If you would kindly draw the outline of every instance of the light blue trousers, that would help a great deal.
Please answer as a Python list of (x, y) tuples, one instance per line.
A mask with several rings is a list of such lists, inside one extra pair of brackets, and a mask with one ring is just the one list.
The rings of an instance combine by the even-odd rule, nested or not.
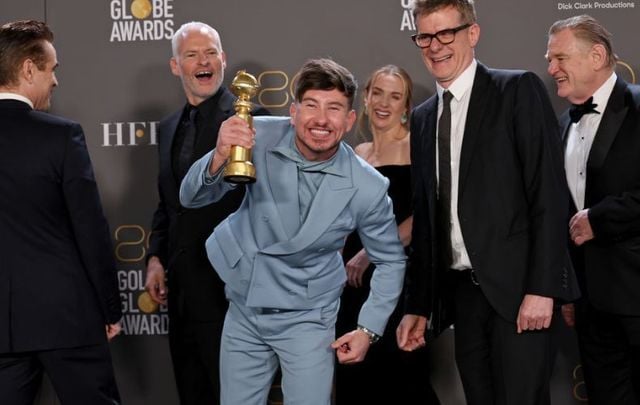
[(251, 308), (231, 302), (226, 316), (222, 335), (220, 361), (221, 405), (265, 405), (273, 379), (279, 364), (282, 372), (282, 388), (285, 405), (330, 405), (331, 392), (334, 367), (334, 352), (329, 345), (335, 340), (335, 323), (339, 306), (339, 299), (335, 302), (324, 308), (310, 310), (277, 312), (266, 309)]

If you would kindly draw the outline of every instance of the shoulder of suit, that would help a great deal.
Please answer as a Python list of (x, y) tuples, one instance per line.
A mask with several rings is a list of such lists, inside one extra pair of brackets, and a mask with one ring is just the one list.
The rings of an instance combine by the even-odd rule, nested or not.
[(435, 94), (433, 95), (418, 105), (412, 110), (412, 114), (416, 114), (416, 113), (420, 114), (423, 113), (430, 108), (433, 108), (433, 106), (437, 106), (437, 94), (433, 93)]
[(269, 147), (277, 144), (292, 128), (290, 117), (282, 116), (257, 116), (253, 118), (253, 126), (256, 131), (256, 146), (260, 147), (261, 146)]
[(172, 121), (176, 121), (179, 120), (183, 112), (184, 108), (184, 107), (180, 109), (161, 119), (160, 124), (161, 127), (166, 125), (172, 122)]
[(499, 87), (510, 84), (519, 83), (524, 79), (528, 79), (537, 82), (542, 83), (542, 82), (539, 76), (533, 72), (525, 70), (513, 69), (498, 69), (488, 68), (487, 71), (492, 81), (499, 84)]
[(640, 109), (640, 85), (626, 83), (625, 81), (628, 90), (631, 94), (633, 99), (633, 101), (637, 110)]
[(76, 122), (69, 119), (41, 111), (33, 110), (29, 114), (33, 121), (40, 124), (45, 125), (51, 128), (57, 127), (63, 129), (68, 129), (72, 127), (78, 127), (81, 125)]
[(268, 130), (282, 129), (287, 128), (291, 125), (291, 121), (290, 117), (284, 116), (257, 116), (253, 118), (253, 124), (255, 129)]

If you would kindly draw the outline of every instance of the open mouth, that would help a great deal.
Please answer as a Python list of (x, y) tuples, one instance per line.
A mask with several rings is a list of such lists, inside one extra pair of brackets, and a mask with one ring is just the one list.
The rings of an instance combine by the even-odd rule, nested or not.
[(441, 63), (450, 59), (451, 59), (452, 55), (448, 55), (440, 58), (432, 58), (432, 61), (435, 63)]
[(315, 137), (322, 138), (320, 137), (325, 137), (329, 135), (331, 131), (327, 130), (329, 129), (317, 128), (312, 128), (311, 130), (310, 128), (310, 133)]
[(386, 118), (390, 116), (391, 114), (390, 112), (386, 111), (378, 110), (374, 110), (376, 116), (377, 116), (381, 118)]
[(210, 79), (213, 75), (213, 72), (209, 71), (203, 71), (195, 73), (195, 77), (199, 80), (206, 80)]

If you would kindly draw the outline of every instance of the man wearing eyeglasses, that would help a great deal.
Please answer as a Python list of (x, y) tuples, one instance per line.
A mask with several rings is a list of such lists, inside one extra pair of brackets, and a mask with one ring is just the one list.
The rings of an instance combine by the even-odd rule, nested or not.
[(490, 69), (475, 60), (474, 49), (481, 35), (472, 0), (416, 0), (412, 8), (418, 32), (412, 39), (421, 50), (423, 61), (437, 83), (437, 93), (414, 110), (411, 119), (411, 157), (415, 182), (413, 252), (408, 269), (406, 314), (398, 328), (398, 344), (402, 349), (413, 350), (425, 344), (425, 330), (429, 319), (436, 335), (455, 321), (455, 344), (456, 360), (468, 404), (550, 404), (549, 382), (554, 356), (551, 328), (555, 301), (571, 299), (577, 295), (573, 271), (568, 263), (565, 242), (567, 227), (566, 184), (563, 175), (558, 125), (542, 81), (532, 72)]

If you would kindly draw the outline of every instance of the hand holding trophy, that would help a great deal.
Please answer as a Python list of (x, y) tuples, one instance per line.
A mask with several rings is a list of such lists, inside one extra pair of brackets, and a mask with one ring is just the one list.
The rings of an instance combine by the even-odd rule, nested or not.
[[(225, 167), (223, 175), (225, 181), (239, 184), (252, 183), (256, 181), (256, 173), (255, 168), (251, 161), (251, 149), (235, 145), (231, 147), (229, 162)], [(244, 70), (239, 70), (231, 83), (231, 90), (238, 98), (234, 104), (235, 111), (237, 116), (247, 122), (250, 127), (252, 127), (253, 120), (250, 114), (251, 108), (250, 98), (255, 95), (259, 87), (256, 78)]]

